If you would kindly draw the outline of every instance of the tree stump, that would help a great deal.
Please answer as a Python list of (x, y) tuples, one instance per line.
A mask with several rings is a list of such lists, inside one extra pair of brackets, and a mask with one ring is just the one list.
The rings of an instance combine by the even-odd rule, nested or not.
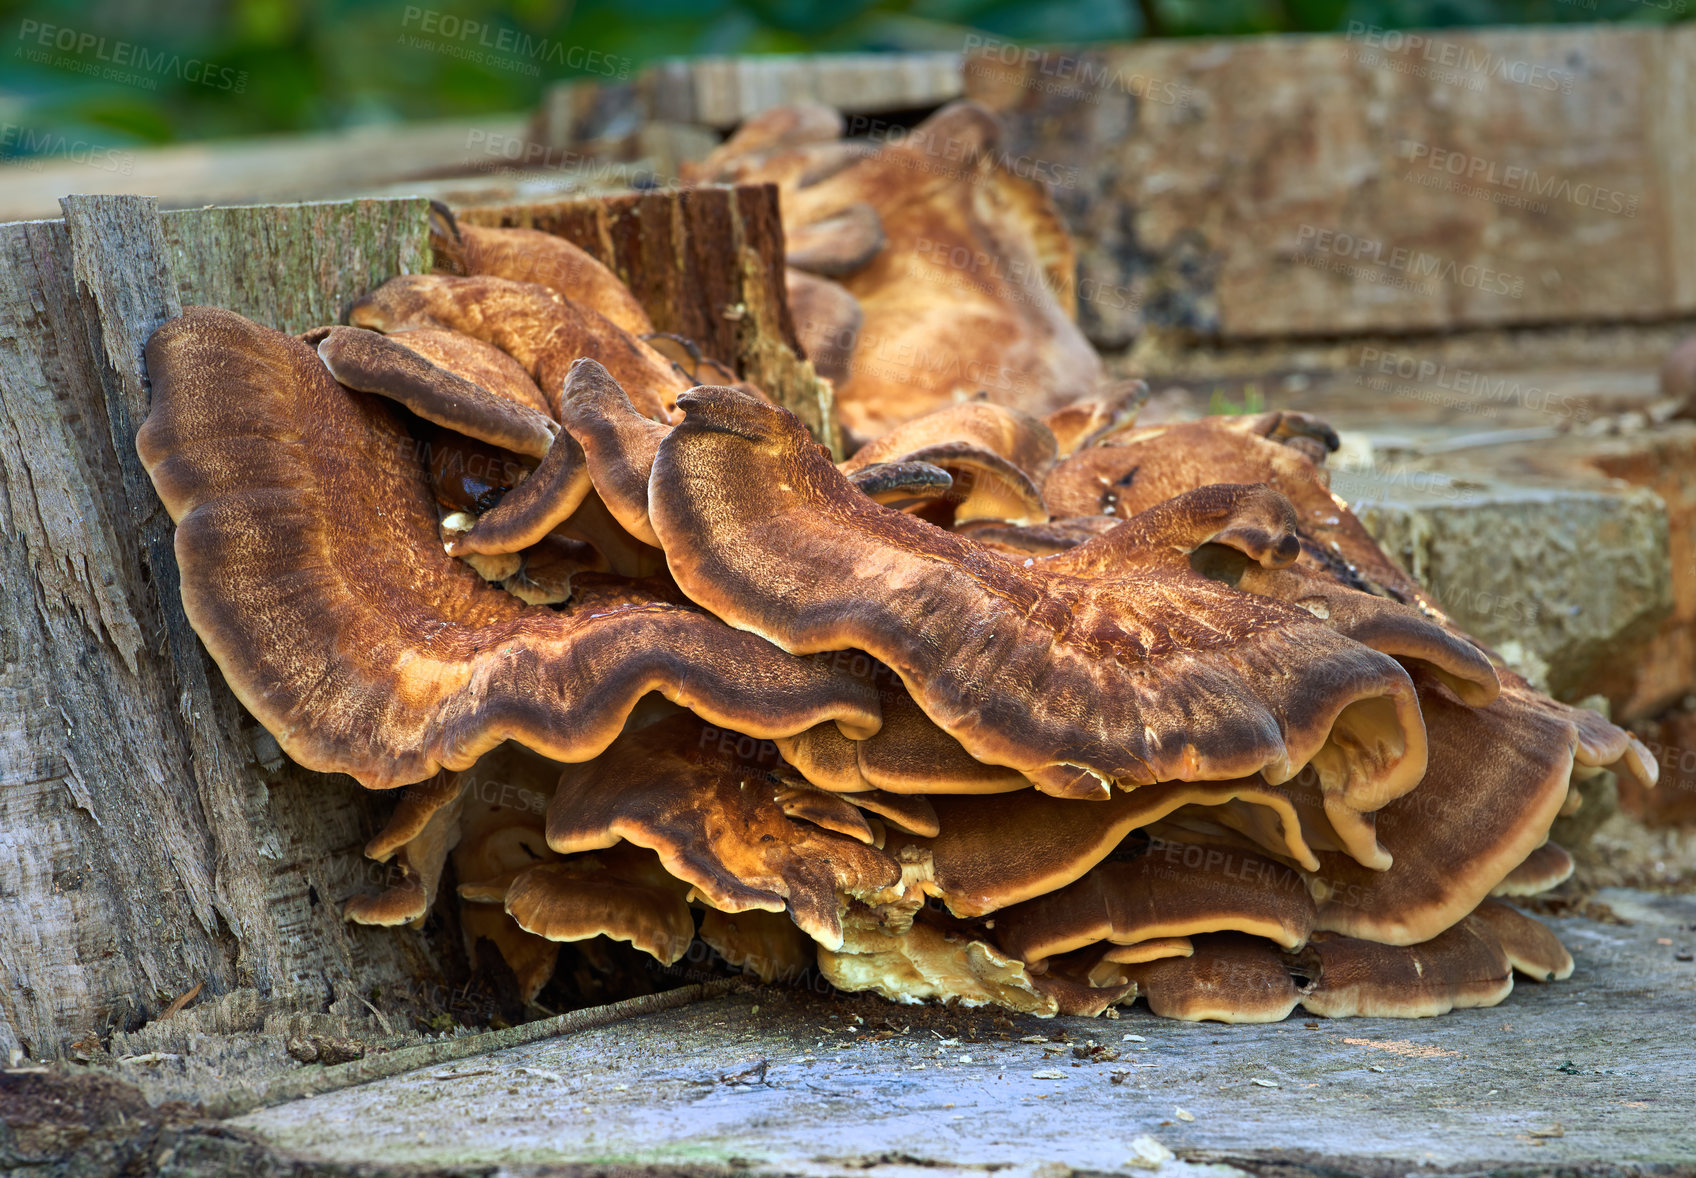
[[(389, 868), (364, 860), (361, 848), (392, 806), (387, 797), (293, 765), (233, 698), (182, 612), (170, 521), (138, 460), (133, 438), (150, 402), (141, 349), (151, 333), (188, 303), (218, 304), (288, 332), (343, 319), (348, 303), (391, 276), (431, 269), (428, 205), (420, 199), (159, 212), (150, 197), (66, 197), (63, 220), (0, 225), (0, 677), (0, 1055), (87, 1055), (163, 1016), (210, 1034), (257, 1030), (274, 1013), (361, 1010), (369, 996), (396, 1010), (430, 1010), (467, 969), (455, 929), (369, 929), (342, 921), (347, 898), (386, 885)], [(720, 190), (702, 197), (655, 194), (610, 199), (606, 212), (577, 211), (599, 233), (658, 323), (699, 333), (742, 373), (809, 412), (829, 436), (829, 388), (796, 353), (782, 293), (782, 240), (772, 193)], [(678, 215), (655, 222), (667, 200)]]

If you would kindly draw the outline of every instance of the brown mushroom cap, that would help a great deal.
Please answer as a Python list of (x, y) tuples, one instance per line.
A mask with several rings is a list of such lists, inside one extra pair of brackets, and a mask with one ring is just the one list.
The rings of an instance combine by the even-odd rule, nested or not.
[(463, 783), (459, 824), (460, 836), (451, 856), (460, 898), (477, 903), (502, 904), (513, 879), (531, 867), (557, 858), (545, 843), (544, 814), (558, 781), (559, 765), (510, 742), (485, 755), (470, 769), (457, 775)]
[(1192, 956), (1194, 951), (1192, 940), (1188, 936), (1156, 939), (1124, 945), (1117, 944), (1109, 945), (1101, 955), (1102, 961), (1120, 964), (1138, 964), (1167, 958)]
[(996, 940), (1007, 951), (1030, 964), (1103, 941), (1126, 944), (1228, 931), (1253, 934), (1289, 949), (1301, 948), (1312, 931), (1315, 911), (1300, 873), (1236, 846), (1161, 842), (1134, 858), (1112, 860), (1096, 866), (1074, 884), (999, 911), (996, 917)]
[(858, 201), (816, 221), (798, 225), (785, 233), (785, 260), (789, 266), (816, 275), (833, 278), (851, 274), (865, 266), (886, 244), (881, 220), (875, 207)]
[(545, 536), (571, 518), (591, 491), (591, 479), (582, 449), (569, 433), (562, 430), (554, 440), (545, 458), (531, 474), (503, 496), (498, 504), (477, 518), (470, 530), (456, 536), (447, 544), (447, 550), (457, 556), (514, 554), (541, 542)]
[[(800, 190), (827, 179), (859, 160), (875, 154), (878, 145), (858, 140), (800, 142), (745, 153), (715, 169), (687, 162), (678, 165), (681, 176), (692, 183), (753, 184), (774, 184), (779, 188), (780, 199), (786, 199)], [(786, 224), (797, 231), (804, 226), (799, 220), (792, 218)]]
[(1031, 788), (1031, 781), (1015, 770), (977, 761), (953, 738), (929, 720), (905, 691), (894, 690), (883, 693), (883, 723), (876, 733), (862, 740), (849, 740), (835, 725), (825, 724), (777, 741), (786, 759), (819, 788), (852, 794), (874, 789), (902, 795), (979, 794), (1002, 793)]
[(1566, 794), (1575, 739), (1571, 725), (1523, 704), (1509, 691), (1485, 707), (1466, 707), (1443, 686), (1421, 676), (1419, 698), (1430, 729), (1443, 737), (1432, 744), (1426, 777), (1415, 791), (1386, 805), (1375, 814), (1377, 837), (1395, 858), (1388, 871), (1369, 870), (1346, 856), (1320, 852), (1321, 868), (1312, 885), (1319, 903), (1319, 928), (1396, 946), (1428, 941), (1473, 910), (1509, 872), (1543, 843)]
[(1546, 842), (1533, 851), (1520, 864), (1513, 868), (1490, 893), (1495, 896), (1532, 896), (1551, 890), (1570, 878), (1575, 868), (1571, 855), (1558, 843)]
[(703, 913), (698, 935), (731, 965), (757, 975), (763, 983), (792, 982), (816, 963), (816, 948), (785, 914), (751, 910), (731, 914), (708, 908)]
[(947, 527), (985, 519), (1023, 525), (1047, 523), (1048, 513), (1036, 483), (1015, 464), (986, 448), (967, 442), (947, 442), (923, 447), (910, 453), (905, 461), (935, 466), (950, 475), (950, 485), (933, 497), (935, 506), (947, 505), (948, 510), (934, 517), (928, 510), (926, 516)]
[[(1166, 820), (1180, 827), (1203, 830), (1209, 837), (1222, 837), (1229, 841), (1244, 839), (1274, 858), (1295, 864), (1308, 871), (1320, 870), (1316, 849), (1347, 850), (1344, 840), (1337, 836), (1324, 807), (1324, 800), (1317, 786), (1317, 774), (1305, 769), (1292, 781), (1272, 787), (1259, 778), (1249, 779), (1241, 793), (1227, 798), (1212, 798), (1204, 802), (1192, 802), (1176, 810)], [(1206, 826), (1195, 826), (1196, 819), (1206, 819)]]
[(533, 1002), (555, 970), (560, 944), (524, 931), (502, 908), (489, 905), (466, 905), (459, 915), (468, 955), (476, 961), (475, 945), (480, 938), (490, 941), (514, 973), (521, 997), (526, 1003)]
[(691, 384), (662, 355), (589, 307), (582, 306), (541, 285), (483, 276), (466, 278), (435, 274), (395, 277), (355, 303), (348, 314), (352, 325), (388, 332), (427, 328), (450, 328), (501, 348), (520, 363), (550, 400), (559, 396), (569, 369), (580, 357), (593, 359), (609, 369), (645, 415), (663, 419), (676, 395)]
[(483, 442), (538, 459), (548, 454), (559, 427), (548, 414), (494, 393), (432, 363), (412, 349), (375, 332), (346, 327), (331, 328), (317, 347), (319, 358), (341, 384), (349, 388), (390, 398), (427, 420)]
[(486, 276), (545, 286), (577, 304), (595, 311), (636, 338), (655, 330), (649, 316), (621, 279), (592, 255), (564, 237), (528, 228), (498, 228), (452, 223), (433, 235), (433, 243), (459, 273), (469, 276)]
[(1059, 1015), (1083, 1017), (1097, 1017), (1110, 1007), (1129, 1004), (1137, 995), (1137, 985), (1128, 979), (1120, 965), (1098, 963), (1094, 970), (1067, 970), (1051, 969), (1040, 974), (1033, 974), (1031, 979), (1037, 991), (1054, 1000)]
[(1259, 487), (1213, 487), (1181, 497), (1084, 546), (1023, 566), (914, 518), (878, 507), (854, 491), (790, 414), (730, 390), (700, 388), (678, 399), (687, 416), (660, 444), (649, 485), (648, 512), (677, 584), (714, 614), (796, 652), (863, 649), (894, 669), (925, 713), (978, 759), (1018, 769), (1050, 791), (1100, 797), (1111, 780), (1131, 786), (1161, 780), (1240, 777), (1265, 769), (1270, 780), (1285, 780), (1325, 746), (1336, 728), (1348, 743), (1335, 746), (1377, 796), (1390, 796), (1385, 780), (1412, 787), (1424, 765), (1423, 732), (1408, 676), (1393, 660), (1336, 635), (1305, 610), (1237, 592), (1195, 573), (1188, 554), (1207, 542), (1237, 546), (1268, 563), (1288, 562), (1295, 548), (1281, 499)]
[(795, 923), (821, 944), (834, 948), (842, 943), (840, 908), (844, 897), (881, 901), (901, 880), (896, 861), (858, 838), (843, 836), (788, 814), (783, 803), (794, 800), (792, 785), (722, 751), (714, 735), (691, 716), (681, 715), (624, 735), (595, 761), (566, 769), (548, 815), (548, 845), (563, 853), (593, 851), (623, 840), (657, 851), (667, 871), (691, 885), (706, 903), (725, 912), (788, 910)]
[(364, 848), (367, 856), (380, 862), (396, 859), (400, 878), (380, 894), (355, 896), (343, 906), (345, 920), (364, 925), (421, 927), (434, 902), (447, 857), (460, 838), (465, 782), (463, 775), (443, 771), (424, 782), (407, 788), (385, 828)]
[(1265, 483), (1284, 494), (1294, 504), (1304, 563), (1325, 569), (1344, 584), (1419, 607), (1428, 617), (1442, 614), (1406, 575), (1381, 551), (1356, 517), (1331, 493), (1322, 472), (1301, 452), (1265, 437), (1261, 430), (1278, 428), (1271, 414), (1256, 418), (1217, 418), (1136, 429), (1119, 435), (1110, 445), (1089, 447), (1058, 463), (1043, 488), (1053, 516), (1130, 515), (1200, 486), (1221, 482)]
[[(815, 224), (857, 205), (869, 205), (878, 214), (888, 245), (842, 282), (860, 303), (866, 316), (847, 379), (838, 384), (838, 408), (848, 433), (872, 437), (910, 416), (986, 389), (992, 399), (1042, 414), (1094, 389), (1101, 376), (1100, 360), (1072, 319), (1073, 255), (1057, 214), (1042, 185), (1020, 179), (997, 162), (998, 125), (984, 107), (956, 102), (933, 115), (906, 137), (822, 180), (784, 193), (785, 226)], [(997, 259), (994, 267), (973, 259)]]
[(1491, 891), (1491, 895), (1505, 895), (1509, 897), (1526, 897), (1557, 888), (1571, 878), (1575, 865), (1565, 847), (1556, 842), (1546, 842), (1525, 857), (1525, 861), (1507, 874)]
[(747, 119), (721, 144), (701, 160), (685, 166), (693, 171), (685, 178), (701, 182), (724, 179), (728, 168), (740, 161), (774, 151), (815, 143), (826, 143), (839, 140), (844, 132), (844, 121), (841, 113), (829, 106), (814, 102), (797, 102), (767, 109)]
[(1397, 946), (1343, 936), (1316, 934), (1308, 949), (1318, 974), (1311, 990), (1300, 998), (1305, 1010), (1327, 1017), (1430, 1017), (1454, 1009), (1496, 1005), (1512, 991), (1513, 980), (1508, 958), (1489, 924), (1471, 915), (1426, 942)]
[(1095, 398), (1077, 401), (1047, 415), (1043, 420), (1055, 436), (1058, 452), (1056, 458), (1068, 457), (1080, 450), (1103, 442), (1134, 425), (1138, 413), (1149, 397), (1148, 384), (1138, 379), (1118, 381)]
[(964, 443), (988, 451), (1017, 467), (1030, 481), (1041, 480), (1059, 453), (1054, 435), (1045, 423), (1010, 407), (974, 400), (943, 407), (913, 418), (860, 447), (840, 468), (849, 475), (874, 463), (901, 461), (927, 448)]
[(640, 413), (607, 369), (590, 358), (573, 363), (562, 387), (560, 415), (564, 428), (583, 450), (590, 480), (609, 512), (632, 537), (649, 546), (660, 546), (649, 519), (648, 486), (655, 454), (669, 430)]
[(1471, 918), (1486, 925), (1499, 943), (1513, 969), (1539, 983), (1571, 977), (1575, 963), (1553, 932), (1541, 922), (1504, 903), (1488, 899), (1479, 905)]
[(523, 930), (555, 942), (576, 942), (602, 936), (627, 942), (668, 966), (683, 957), (695, 935), (695, 924), (684, 897), (688, 887), (666, 873), (654, 853), (627, 846), (616, 846), (600, 853), (532, 866), (516, 876), (505, 894), (505, 908)]
[(560, 604), (570, 600), (572, 579), (583, 572), (608, 572), (609, 563), (593, 544), (551, 533), (523, 552), (516, 570), (504, 579), (503, 588), (522, 601), (534, 605)]
[(395, 808), (384, 828), (365, 845), (364, 855), (379, 862), (387, 862), (405, 845), (420, 836), (433, 815), (459, 798), (464, 782), (459, 774), (442, 771), (425, 780), (402, 789)]
[(953, 477), (943, 468), (921, 461), (900, 461), (867, 465), (849, 474), (849, 480), (858, 491), (879, 504), (899, 509), (943, 499), (954, 485)]
[(355, 895), (343, 906), (343, 919), (353, 923), (375, 927), (421, 926), (433, 902), (439, 875), (433, 880), (413, 868), (403, 853), (399, 866), (399, 877), (380, 893)]
[[(1307, 415), (1280, 411), (1246, 418), (1215, 418), (1139, 430), (1060, 462), (1044, 486), (1044, 494), (1055, 517), (1126, 513), (1224, 478), (1265, 483), (1286, 494), (1296, 506), (1303, 551), (1297, 569), (1329, 579), (1339, 585), (1410, 606), (1461, 643), (1477, 644), (1460, 632), (1423, 590), (1385, 555), (1343, 501), (1331, 493), (1324, 475), (1302, 451), (1274, 439), (1305, 437), (1335, 447), (1335, 433)], [(1578, 734), (1577, 762), (1584, 767), (1613, 767), (1651, 785), (1658, 771), (1639, 740), (1592, 712), (1554, 701), (1532, 689), (1524, 679), (1492, 657), (1501, 691), (1517, 694), (1530, 706), (1575, 727)], [(1368, 610), (1356, 622), (1370, 622), (1361, 640), (1394, 641), (1413, 659), (1431, 657), (1433, 665), (1461, 680), (1483, 681), (1435, 658), (1441, 644), (1410, 646), (1418, 634), (1391, 614)], [(1333, 595), (1322, 598), (1329, 607), (1340, 599)], [(1457, 683), (1450, 685), (1472, 700)]]
[[(1050, 478), (1044, 492), (1057, 516), (1076, 516), (1081, 508), (1118, 517), (1145, 510), (1178, 495), (1219, 480), (1262, 482), (1288, 495), (1296, 506), (1295, 526), (1303, 554), (1293, 566), (1274, 569), (1255, 567), (1226, 551), (1207, 569), (1210, 574), (1248, 591), (1300, 605), (1350, 638), (1395, 657), (1427, 663), (1469, 703), (1488, 703), (1500, 688), (1487, 654), (1451, 627), (1434, 611), (1417, 608), (1417, 597), (1376, 596), (1366, 591), (1400, 577), (1352, 515), (1333, 497), (1309, 460), (1245, 427), (1217, 419), (1208, 420), (1138, 431), (1114, 445), (1093, 448), (1062, 464)], [(1350, 540), (1349, 557), (1372, 562), (1365, 578), (1339, 577), (1336, 562), (1342, 559), (1327, 544), (1337, 534)], [(1278, 422), (1297, 416), (1279, 413)]]
[(412, 350), (437, 367), (454, 374), (490, 392), (550, 415), (553, 408), (523, 366), (498, 348), (458, 332), (439, 329), (420, 329), (392, 333), (388, 338)]
[(863, 736), (877, 727), (877, 703), (871, 686), (790, 656), (667, 595), (666, 586), (590, 585), (569, 611), (524, 606), (442, 552), (432, 496), (410, 440), (385, 403), (341, 389), (306, 345), (228, 312), (198, 307), (158, 329), (146, 350), (155, 399), (137, 438), (138, 452), (173, 520), (185, 611), (235, 693), (295, 761), (320, 771), (347, 772), (375, 789), (421, 781), (443, 768), (466, 769), (484, 752), (510, 737), (558, 761), (582, 760), (607, 747), (640, 696), (653, 690), (739, 731), (771, 738), (835, 717)]
[(1653, 787), (1659, 777), (1659, 763), (1636, 736), (1612, 724), (1595, 711), (1561, 703), (1536, 690), (1521, 676), (1507, 667), (1497, 666), (1504, 694), (1523, 707), (1536, 712), (1559, 724), (1572, 726), (1576, 741), (1574, 760), (1583, 769), (1608, 768), (1631, 777), (1645, 788)]
[(924, 837), (933, 837), (940, 832), (940, 822), (933, 803), (923, 796), (898, 794), (874, 789), (846, 795), (843, 800), (884, 820), (896, 833)]
[(1242, 571), (1229, 582), (1244, 590), (1301, 606), (1343, 635), (1406, 663), (1418, 663), (1470, 706), (1481, 706), (1494, 700), (1500, 692), (1500, 680), (1486, 653), (1476, 644), (1425, 616), (1415, 607), (1352, 589), (1305, 565), (1270, 570), (1235, 561)]
[(856, 344), (862, 329), (864, 316), (858, 300), (838, 283), (790, 267), (785, 270), (786, 295), (797, 338), (804, 354), (819, 375), (838, 385), (848, 377)]
[(1192, 955), (1167, 957), (1126, 966), (1126, 973), (1133, 979), (1155, 1015), (1188, 1021), (1208, 1020), (1229, 1023), (1260, 1023), (1282, 1021), (1303, 997), (1292, 977), (1290, 962), (1267, 940), (1236, 933), (1218, 933), (1194, 938)]
[(1186, 804), (1215, 805), (1236, 798), (1279, 809), (1282, 821), (1293, 827), (1296, 817), (1278, 791), (1268, 789), (1256, 778), (1220, 782), (1160, 783), (1086, 804), (1029, 791), (992, 797), (933, 797), (940, 832), (935, 838), (893, 840), (890, 849), (906, 862), (925, 864), (914, 876), (914, 884), (927, 894), (939, 897), (956, 916), (978, 916), (1052, 892), (1078, 879), (1112, 853), (1132, 830), (1149, 825)]
[(665, 572), (664, 556), (658, 548), (644, 543), (632, 536), (614, 516), (598, 494), (590, 494), (570, 517), (556, 529), (556, 537), (569, 537), (590, 544), (610, 572), (618, 576), (635, 579), (663, 576)]

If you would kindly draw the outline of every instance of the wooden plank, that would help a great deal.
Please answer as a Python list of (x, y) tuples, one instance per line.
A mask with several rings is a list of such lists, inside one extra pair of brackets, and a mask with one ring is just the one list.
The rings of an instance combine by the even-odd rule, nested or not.
[(801, 356), (784, 289), (782, 230), (774, 185), (635, 192), (519, 205), (475, 206), (454, 211), (466, 224), (535, 228), (570, 239), (611, 268), (631, 289), (659, 330), (681, 335), (796, 414), (833, 454), (839, 451), (832, 389)]
[[(362, 292), (393, 260), (423, 258), (427, 231), (418, 201), (370, 207), (182, 212), (168, 229), (147, 197), (79, 197), (66, 200), (66, 220), (0, 226), (0, 528), (0, 891), (12, 915), (0, 925), (0, 1052), (17, 1046), (38, 1057), (140, 1026), (200, 982), (203, 1008), (177, 1016), (177, 1023), (216, 1027), (220, 1016), (262, 1017), (268, 1010), (321, 1009), (334, 996), (385, 986), (416, 992), (440, 982), (440, 968), (419, 934), (344, 925), (341, 902), (376, 883), (359, 850), (385, 806), (350, 783), (286, 766), (267, 774), (261, 734), (227, 690), (180, 611), (170, 525), (134, 452), (133, 436), (148, 402), (140, 349), (153, 329), (179, 311), (180, 293), (209, 292), (245, 308), (308, 324)], [(259, 291), (264, 265), (296, 286), (285, 298)]]
[(1341, 333), (1439, 331), (1511, 325), (1650, 320), (1696, 312), (1696, 224), (1685, 208), (1696, 157), (1688, 131), (1696, 114), (1696, 25), (1665, 28), (1615, 26), (1390, 33), (1362, 26), (1344, 35), (1138, 42), (1034, 55), (994, 52), (968, 63), (966, 94), (1004, 113), (1008, 154), (1054, 182), (1054, 195), (1078, 241), (1082, 322), (1097, 342), (1120, 347), (1150, 325), (1232, 340)]
[(962, 94), (961, 53), (952, 51), (927, 52), (760, 55), (703, 57), (662, 61), (625, 80), (580, 79), (553, 85), (543, 95), (531, 124), (531, 138), (554, 150), (609, 142), (620, 128), (660, 121), (728, 131), (750, 117), (777, 106), (800, 102), (820, 102), (850, 114), (898, 113), (938, 106)]
[(362, 127), (340, 131), (202, 142), (150, 149), (116, 150), (80, 161), (43, 157), (0, 163), (0, 221), (57, 217), (59, 197), (68, 192), (97, 194), (144, 193), (155, 196), (165, 208), (189, 208), (217, 202), (225, 205), (338, 198), (371, 194), (402, 179), (487, 168), (524, 141), (526, 116), (516, 113), (440, 122)]

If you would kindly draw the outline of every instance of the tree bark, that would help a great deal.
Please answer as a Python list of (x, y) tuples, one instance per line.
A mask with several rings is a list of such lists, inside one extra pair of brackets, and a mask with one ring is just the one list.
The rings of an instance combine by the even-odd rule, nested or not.
[(67, 197), (64, 221), (0, 225), (0, 530), (0, 911), (0, 1055), (16, 1047), (42, 1058), (139, 1026), (199, 984), (201, 1004), (248, 1015), (281, 1009), (324, 1009), (338, 992), (438, 984), (442, 972), (420, 933), (345, 925), (341, 903), (377, 882), (359, 850), (388, 805), (352, 784), (288, 766), (227, 690), (181, 611), (171, 525), (135, 453), (134, 436), (149, 401), (140, 352), (150, 333), (188, 302), (214, 302), (289, 331), (337, 319), (344, 304), (391, 274), (428, 268), (427, 207), (417, 200), (159, 213), (148, 197)]

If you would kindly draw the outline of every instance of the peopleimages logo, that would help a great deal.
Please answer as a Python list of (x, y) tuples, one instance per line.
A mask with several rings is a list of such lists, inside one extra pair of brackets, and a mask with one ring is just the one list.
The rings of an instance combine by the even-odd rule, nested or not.
[[(1421, 176), (1410, 173), (1408, 178), (1427, 187), (1437, 187), (1432, 178), (1455, 182), (1448, 189), (1466, 195), (1482, 195), (1498, 204), (1511, 203), (1502, 193), (1481, 192), (1480, 186), (1491, 186), (1528, 199), (1550, 199), (1597, 211), (1635, 218), (1640, 208), (1640, 195), (1586, 182), (1575, 183), (1565, 176), (1542, 174), (1534, 168), (1511, 165), (1414, 140), (1402, 140), (1402, 155), (1414, 165), (1423, 167), (1431, 175)], [(1526, 206), (1538, 212), (1547, 212), (1547, 203)]]
[(1580, 423), (1590, 420), (1591, 408), (1570, 394), (1557, 395), (1537, 385), (1524, 383), (1514, 376), (1494, 375), (1417, 355), (1367, 345), (1362, 347), (1356, 374), (1357, 382), (1379, 391), (1406, 390), (1406, 395), (1418, 395), (1431, 389), (1444, 390), (1457, 394), (1453, 407), (1470, 406), (1469, 411), (1492, 415), (1495, 407), (1504, 406), (1541, 413)]
[(403, 11), (401, 43), (413, 48), (427, 48), (481, 64), (500, 65), (503, 59), (529, 74), (539, 74), (540, 65), (550, 65), (621, 80), (629, 77), (634, 64), (632, 59), (579, 45), (568, 45), (553, 39), (535, 37), (512, 28), (495, 25), (430, 8), (407, 6)]
[(0, 159), (31, 170), (40, 170), (44, 162), (70, 162), (127, 176), (133, 173), (135, 158), (132, 153), (96, 145), (81, 139), (72, 139), (59, 133), (29, 128), (10, 123), (0, 124)]
[(1365, 263), (1388, 270), (1413, 282), (1422, 279), (1446, 281), (1466, 288), (1520, 298), (1524, 289), (1524, 278), (1473, 263), (1461, 265), (1454, 261), (1404, 247), (1388, 247), (1384, 241), (1304, 224), (1298, 228), (1297, 242), (1308, 259), (1326, 255), (1352, 263)]
[[(1446, 70), (1468, 78), (1470, 88), (1480, 88), (1473, 83), (1494, 79), (1543, 90), (1571, 94), (1575, 78), (1571, 72), (1506, 57), (1472, 45), (1413, 32), (1405, 32), (1350, 20), (1345, 39), (1363, 44), (1366, 48), (1359, 60), (1366, 65), (1384, 64), (1397, 71), (1444, 81), (1461, 80), (1443, 75)], [(1371, 51), (1380, 51), (1391, 56), (1384, 60)]]

